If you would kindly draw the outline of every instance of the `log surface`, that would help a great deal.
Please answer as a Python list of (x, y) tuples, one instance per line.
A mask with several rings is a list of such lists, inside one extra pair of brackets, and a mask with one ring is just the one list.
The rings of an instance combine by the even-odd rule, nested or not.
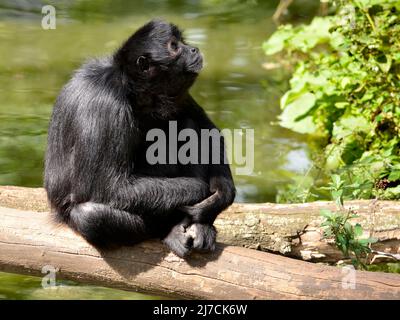
[[(275, 204), (271, 203), (257, 204), (244, 204), (236, 203), (219, 215), (215, 223), (218, 230), (218, 241), (226, 244), (275, 252), (304, 260), (332, 263), (344, 258), (342, 253), (336, 249), (333, 243), (323, 238), (323, 231), (320, 226), (322, 219), (320, 215), (320, 209), (336, 210), (334, 202), (314, 202), (302, 204)], [(395, 254), (400, 254), (400, 202), (390, 201), (374, 201), (363, 200), (346, 202), (346, 207), (351, 208), (358, 212), (359, 217), (352, 222), (361, 224), (365, 231), (365, 237), (373, 237), (380, 240), (372, 246), (374, 250)], [(45, 212), (49, 211), (44, 188), (28, 188), (9, 186), (0, 186), (0, 206), (32, 211)]]
[[(168, 294), (177, 298), (232, 299), (400, 299), (400, 275), (355, 271), (351, 274), (338, 268), (301, 261), (250, 249), (221, 245), (212, 254), (194, 254), (186, 261), (175, 256), (157, 241), (146, 242), (132, 247), (125, 247), (111, 251), (98, 251), (69, 229), (53, 223), (49, 213), (26, 211), (0, 207), (0, 270), (14, 272), (40, 275), (43, 267), (52, 265), (57, 271), (57, 277), (93, 284), (164, 295)], [(356, 287), (346, 286), (352, 278)]]

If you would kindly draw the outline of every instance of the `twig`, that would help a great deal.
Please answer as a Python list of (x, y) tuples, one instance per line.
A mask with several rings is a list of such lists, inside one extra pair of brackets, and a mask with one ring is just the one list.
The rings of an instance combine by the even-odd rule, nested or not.
[(272, 18), (275, 22), (279, 22), (280, 18), (285, 11), (286, 11), (293, 1), (294, 0), (280, 0), (280, 2)]
[(370, 263), (371, 264), (373, 264), (374, 263), (376, 259), (381, 258), (390, 258), (395, 260), (396, 261), (400, 261), (400, 254), (393, 254), (379, 251), (371, 250), (371, 253), (375, 254), (375, 255), (372, 259)]

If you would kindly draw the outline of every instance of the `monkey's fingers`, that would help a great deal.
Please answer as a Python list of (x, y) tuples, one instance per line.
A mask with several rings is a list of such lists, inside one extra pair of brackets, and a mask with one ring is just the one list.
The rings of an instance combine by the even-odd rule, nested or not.
[(194, 239), (193, 244), (193, 249), (200, 251), (214, 251), (215, 247), (217, 231), (213, 225), (205, 224), (199, 224), (197, 223), (190, 226), (187, 231)]
[(167, 236), (162, 241), (170, 250), (178, 256), (182, 258), (188, 255), (191, 251), (193, 247), (193, 238), (190, 233), (185, 233), (185, 227), (180, 224), (175, 226)]

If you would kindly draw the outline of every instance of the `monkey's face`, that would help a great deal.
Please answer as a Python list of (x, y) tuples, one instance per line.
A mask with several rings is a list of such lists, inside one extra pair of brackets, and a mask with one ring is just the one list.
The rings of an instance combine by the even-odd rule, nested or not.
[(183, 39), (177, 39), (176, 37), (172, 36), (170, 40), (168, 41), (167, 46), (170, 56), (173, 60), (171, 64), (172, 66), (171, 71), (178, 73), (176, 75), (189, 73), (198, 74), (202, 68), (203, 64), (203, 59), (201, 54), (198, 48), (189, 45), (185, 43)]
[(181, 32), (175, 25), (160, 21), (151, 21), (136, 32), (127, 42), (121, 50), (126, 56), (124, 63), (128, 64), (132, 74), (136, 78), (140, 79), (141, 83), (147, 83), (146, 87), (152, 91), (171, 97), (175, 97), (180, 96), (186, 92), (194, 82), (203, 65), (203, 59), (199, 49), (186, 43), (183, 38)]
[(159, 80), (162, 79), (168, 83), (168, 92), (173, 95), (178, 95), (188, 90), (195, 80), (203, 66), (203, 58), (198, 48), (197, 48), (186, 43), (185, 42), (179, 33), (178, 35), (172, 35), (165, 44), (167, 51), (164, 59), (162, 59), (156, 74)]
[(148, 67), (147, 72), (149, 81), (159, 89), (160, 89), (170, 96), (178, 96), (186, 92), (194, 82), (203, 65), (203, 58), (198, 48), (190, 45), (185, 42), (180, 31), (175, 25), (160, 22), (154, 24), (153, 30), (149, 35), (149, 46), (151, 49), (148, 53)]

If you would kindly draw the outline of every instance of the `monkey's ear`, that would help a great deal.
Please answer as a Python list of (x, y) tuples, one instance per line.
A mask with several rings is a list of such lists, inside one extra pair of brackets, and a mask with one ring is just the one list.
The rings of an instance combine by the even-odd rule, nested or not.
[(139, 56), (137, 60), (136, 59), (136, 63), (140, 71), (141, 70), (143, 72), (149, 70), (150, 66), (148, 59), (144, 56)]

